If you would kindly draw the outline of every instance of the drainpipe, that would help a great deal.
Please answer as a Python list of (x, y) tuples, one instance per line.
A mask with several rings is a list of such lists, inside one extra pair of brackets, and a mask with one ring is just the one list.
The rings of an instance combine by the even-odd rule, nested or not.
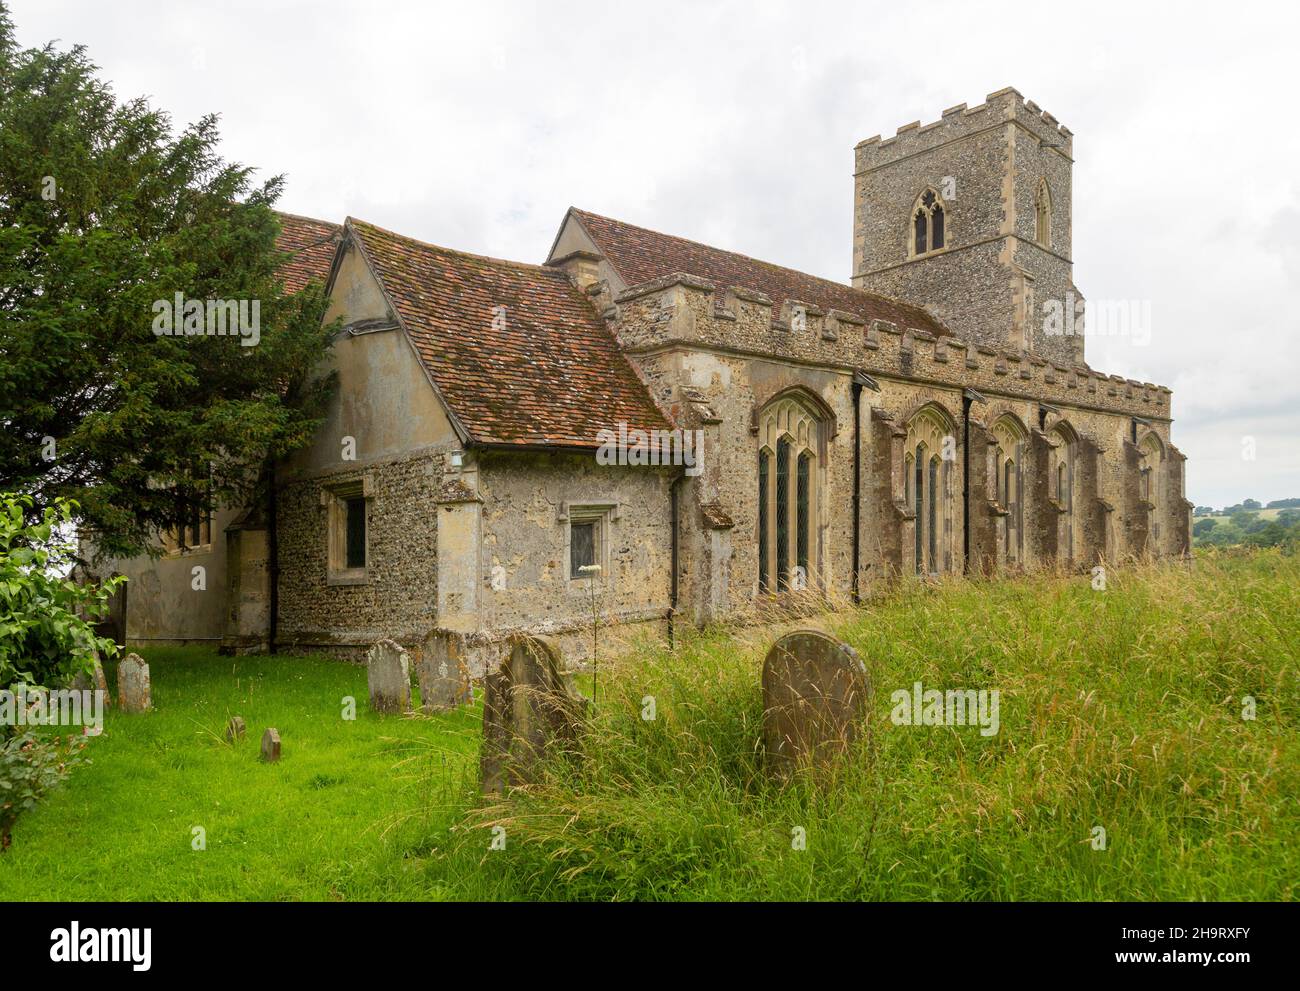
[(669, 491), (671, 531), (670, 539), (671, 545), (670, 605), (668, 613), (668, 636), (670, 649), (674, 645), (675, 619), (678, 610), (679, 588), (678, 572), (679, 566), (679, 511), (678, 488), (685, 475), (679, 475), (671, 482)]
[(275, 463), (271, 459), (268, 469), (268, 517), (267, 526), (269, 595), (268, 653), (277, 654), (278, 617), (279, 601), (278, 587), (280, 570), (278, 563), (278, 498)]
[(853, 474), (852, 507), (853, 528), (852, 543), (852, 569), (851, 584), (852, 602), (856, 605), (860, 603), (860, 520), (861, 496), (861, 394), (864, 387), (879, 393), (879, 385), (868, 375), (859, 370), (854, 372), (852, 383), (853, 421)]
[(970, 410), (974, 402), (988, 402), (983, 396), (974, 390), (968, 388), (963, 390), (963, 573), (969, 574), (971, 569), (970, 495), (971, 491), (970, 480), (970, 451), (969, 447), (970, 429)]

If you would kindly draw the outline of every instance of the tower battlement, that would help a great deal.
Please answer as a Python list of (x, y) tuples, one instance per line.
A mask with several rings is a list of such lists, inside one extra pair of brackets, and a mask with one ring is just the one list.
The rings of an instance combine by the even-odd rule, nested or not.
[(1053, 147), (1072, 159), (1072, 132), (1052, 115), (1010, 86), (986, 95), (984, 103), (970, 108), (964, 103), (945, 109), (938, 120), (923, 124), (918, 120), (899, 126), (893, 136), (885, 138), (878, 134), (859, 142), (855, 148), (857, 173), (897, 161), (902, 158), (1010, 121), (1019, 125), (1046, 145)]

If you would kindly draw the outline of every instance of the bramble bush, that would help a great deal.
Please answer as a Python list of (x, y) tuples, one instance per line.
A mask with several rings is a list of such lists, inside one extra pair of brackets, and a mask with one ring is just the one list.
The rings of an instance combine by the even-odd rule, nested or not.
[(26, 525), (23, 511), (32, 504), (28, 496), (0, 494), (0, 690), (22, 682), (29, 686), (64, 687), (75, 675), (92, 671), (97, 651), (101, 659), (113, 656), (119, 648), (111, 639), (96, 636), (91, 623), (107, 615), (109, 596), (125, 578), (113, 578), (101, 584), (80, 585), (64, 576), (73, 561), (74, 543), (59, 528), (70, 526), (77, 508), (76, 502), (60, 499), (44, 510), (41, 523)]
[[(96, 655), (111, 657), (118, 649), (114, 641), (96, 635), (91, 623), (107, 614), (109, 594), (125, 579), (116, 578), (99, 585), (79, 585), (64, 576), (73, 561), (74, 542), (66, 535), (77, 508), (74, 502), (63, 499), (44, 509), (40, 523), (27, 525), (23, 512), (32, 505), (28, 496), (0, 494), (0, 691), (19, 684), (49, 688), (64, 687), (76, 674), (93, 671)], [(81, 761), (84, 740), (16, 732), (16, 726), (0, 724), (0, 853), (10, 847), (13, 822), (67, 776), (72, 766)]]
[(39, 737), (29, 732), (0, 743), (0, 853), (7, 851), (11, 844), (11, 830), (19, 814), (34, 807), (48, 791), (65, 779), (73, 766), (83, 761), (84, 739), (71, 735), (67, 737)]

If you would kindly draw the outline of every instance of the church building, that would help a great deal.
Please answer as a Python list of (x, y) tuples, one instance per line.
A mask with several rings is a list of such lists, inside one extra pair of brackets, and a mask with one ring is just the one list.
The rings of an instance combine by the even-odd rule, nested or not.
[[(381, 637), (418, 649), (433, 636), (451, 640), (478, 675), (503, 637), (522, 631), (557, 636), (580, 656), (589, 642), (593, 593), (607, 622), (669, 626), (758, 617), (786, 604), (860, 601), (890, 581), (1046, 569), (1084, 573), (1102, 563), (1189, 554), (1191, 506), (1184, 497), (1184, 457), (1171, 443), (1171, 390), (1101, 372), (1086, 363), (1082, 294), (1072, 280), (1072, 132), (1012, 88), (856, 145), (851, 280), (834, 282), (650, 229), (571, 207), (541, 265), (494, 259), (430, 244), (350, 217), (342, 225), (284, 215), (288, 288), (323, 281), (343, 328), (330, 357), (340, 384), (316, 439), (279, 468), (273, 509), (232, 507), (173, 537), (162, 558), (109, 561), (105, 569), (128, 575), (127, 639), (132, 643), (213, 642), (235, 651), (278, 649), (359, 655)], [(206, 566), (206, 589), (192, 588), (193, 565)]]

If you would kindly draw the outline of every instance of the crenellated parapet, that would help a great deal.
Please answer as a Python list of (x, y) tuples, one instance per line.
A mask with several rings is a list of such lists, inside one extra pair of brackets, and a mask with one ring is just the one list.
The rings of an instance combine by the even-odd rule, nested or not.
[(891, 163), (907, 156), (931, 149), (938, 144), (969, 136), (987, 128), (1010, 122), (1020, 125), (1040, 140), (1056, 148), (1067, 157), (1072, 157), (1072, 132), (1049, 113), (1010, 86), (989, 94), (983, 103), (970, 108), (964, 103), (943, 110), (940, 119), (924, 124), (917, 120), (898, 127), (895, 135), (887, 138), (875, 135), (860, 142), (855, 148), (856, 168), (859, 173)]
[(706, 348), (770, 359), (851, 370), (956, 389), (969, 388), (1014, 398), (1088, 408), (1157, 420), (1169, 420), (1171, 391), (1163, 386), (1104, 374), (1088, 367), (1049, 361), (1035, 354), (998, 349), (881, 320), (867, 321), (852, 313), (786, 301), (779, 308), (765, 295), (737, 286), (723, 287), (688, 273), (674, 274), (629, 288), (614, 298), (603, 281), (587, 289), (605, 315), (624, 350), (633, 355), (676, 347)]

